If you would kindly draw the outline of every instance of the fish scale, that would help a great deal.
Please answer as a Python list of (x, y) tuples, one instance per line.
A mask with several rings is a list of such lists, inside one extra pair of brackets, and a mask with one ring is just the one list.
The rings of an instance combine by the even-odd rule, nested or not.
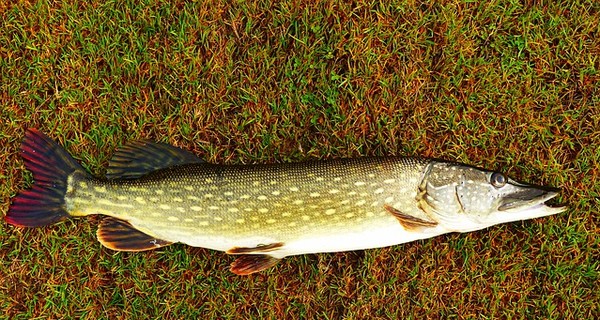
[(237, 165), (222, 165), (206, 163), (191, 153), (166, 144), (138, 141), (126, 145), (117, 151), (110, 162), (105, 179), (91, 176), (58, 145), (48, 137), (35, 129), (27, 131), (22, 147), (22, 153), (27, 169), (33, 171), (34, 186), (16, 195), (5, 219), (11, 224), (26, 227), (39, 227), (73, 217), (100, 214), (106, 216), (100, 223), (97, 233), (98, 240), (106, 247), (120, 251), (138, 251), (154, 249), (179, 242), (188, 245), (223, 251), (238, 256), (230, 268), (237, 274), (251, 274), (272, 266), (283, 257), (308, 253), (333, 252), (384, 247), (452, 232), (467, 232), (506, 222), (542, 217), (564, 211), (566, 207), (550, 207), (544, 203), (558, 194), (558, 189), (531, 185), (515, 181), (500, 173), (451, 162), (405, 157), (371, 157), (275, 164)]

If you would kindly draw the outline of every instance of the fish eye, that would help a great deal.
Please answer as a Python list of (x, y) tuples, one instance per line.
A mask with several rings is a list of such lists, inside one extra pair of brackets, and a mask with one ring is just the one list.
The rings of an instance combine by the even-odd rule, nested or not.
[(501, 173), (496, 172), (491, 175), (490, 183), (495, 187), (498, 188), (500, 188), (506, 185), (507, 181), (506, 176)]

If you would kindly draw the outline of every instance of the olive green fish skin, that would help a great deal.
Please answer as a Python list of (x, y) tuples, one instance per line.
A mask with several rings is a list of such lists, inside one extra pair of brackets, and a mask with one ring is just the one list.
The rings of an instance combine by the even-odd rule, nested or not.
[[(255, 247), (260, 244), (283, 242), (289, 246), (304, 238), (327, 240), (330, 236), (372, 233), (391, 227), (398, 228), (400, 223), (383, 206), (387, 204), (401, 209), (405, 214), (427, 218), (418, 207), (415, 198), (426, 167), (431, 161), (412, 158), (363, 158), (266, 165), (228, 166), (203, 163), (183, 165), (156, 171), (136, 180), (98, 180), (75, 175), (69, 182), (70, 186), (66, 198), (67, 210), (73, 215), (102, 214), (128, 221), (135, 228), (160, 239), (225, 251), (235, 246)], [(285, 252), (285, 256), (304, 252)], [(329, 251), (324, 243), (322, 251)], [(312, 247), (309, 251), (321, 251)]]

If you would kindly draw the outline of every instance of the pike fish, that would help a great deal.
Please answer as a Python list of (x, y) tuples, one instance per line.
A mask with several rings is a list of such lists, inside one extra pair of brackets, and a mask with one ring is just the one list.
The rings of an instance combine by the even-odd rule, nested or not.
[(26, 132), (22, 147), (22, 154), (27, 169), (33, 173), (34, 183), (31, 189), (20, 192), (13, 200), (5, 219), (10, 224), (23, 227), (41, 227), (69, 218), (97, 214), (106, 216), (99, 224), (96, 237), (105, 247), (120, 251), (141, 251), (159, 248), (176, 243), (222, 251), (239, 257), (231, 264), (231, 271), (240, 275), (252, 274), (270, 267), (286, 256), (314, 253), (346, 251), (385, 247), (453, 232), (469, 232), (508, 222), (542, 217), (563, 212), (567, 207), (546, 205), (546, 201), (558, 195), (559, 189), (537, 186), (515, 181), (503, 174), (458, 163), (406, 157), (371, 157), (292, 163), (245, 165), (219, 165), (205, 162), (193, 154), (167, 144), (139, 141), (128, 144), (116, 151), (108, 166), (105, 179), (91, 176), (59, 145), (35, 128)]

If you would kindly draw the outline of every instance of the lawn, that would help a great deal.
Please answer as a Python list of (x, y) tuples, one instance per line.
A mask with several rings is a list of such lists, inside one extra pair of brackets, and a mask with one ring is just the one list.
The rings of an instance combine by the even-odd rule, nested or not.
[(87, 170), (101, 177), (114, 150), (128, 141), (144, 138), (169, 143), (188, 149), (210, 162), (228, 164), (282, 162), (345, 157), (400, 155), (440, 158), (503, 171), (520, 180), (563, 188), (557, 202), (569, 204), (569, 210), (556, 216), (502, 225), (467, 234), (451, 234), (388, 248), (343, 253), (306, 255), (287, 258), (267, 271), (242, 278), (227, 271), (234, 258), (223, 253), (178, 244), (145, 253), (116, 253), (101, 246), (94, 234), (101, 217), (72, 220), (45, 228), (22, 229), (0, 222), (0, 318), (171, 319), (393, 319), (500, 318), (591, 319), (600, 317), (600, 4), (596, 1), (443, 1), (439, 3), (412, 1), (249, 1), (108, 1), (104, 2), (68, 1), (1, 1), (0, 12), (0, 215), (6, 215), (12, 196), (32, 183), (18, 152), (26, 128), (37, 127), (62, 144)]

